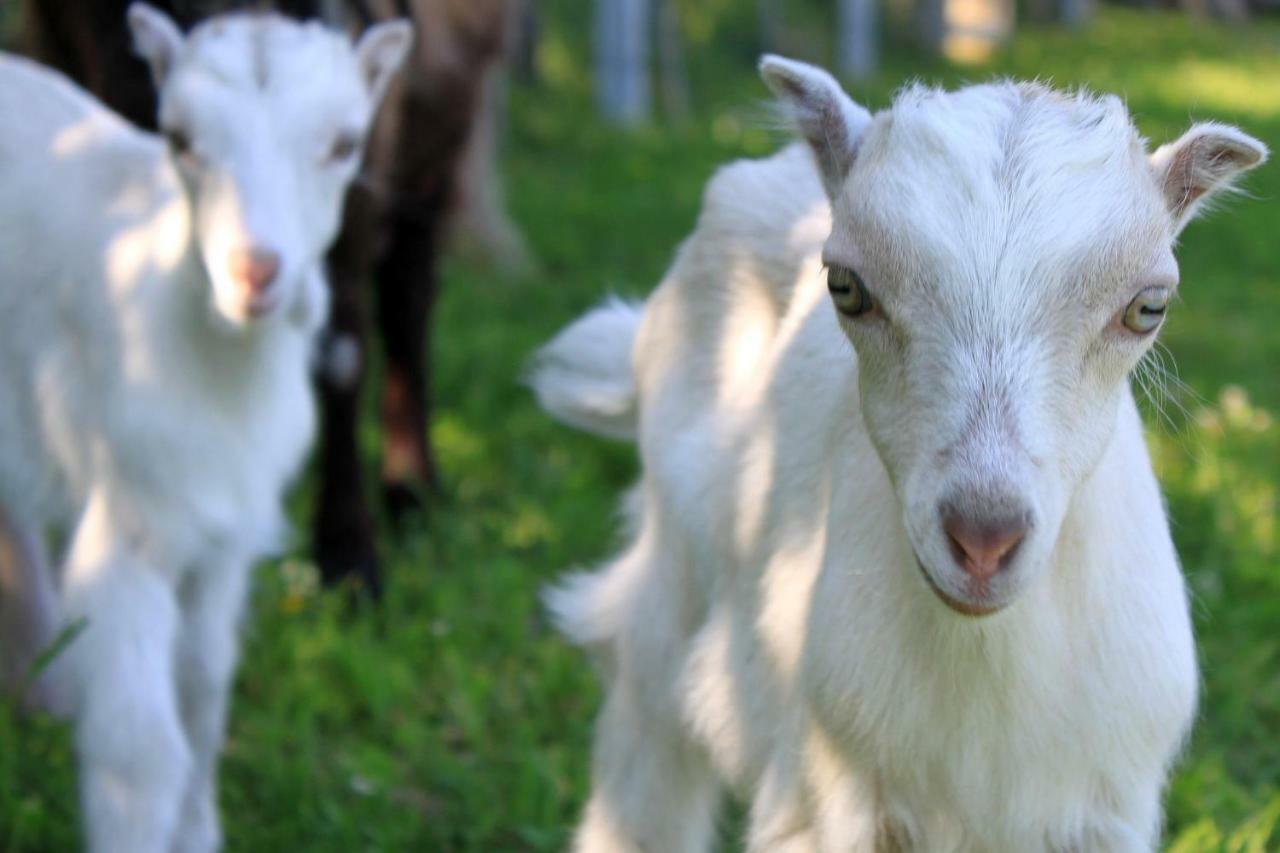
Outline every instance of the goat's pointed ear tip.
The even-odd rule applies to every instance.
[[[356,42],[356,51],[364,56],[378,55],[381,62],[390,60],[392,64],[401,63],[406,59],[413,45],[415,34],[414,26],[409,19],[399,18],[373,24]]]
[[[771,77],[789,79],[797,79],[805,75],[807,71],[815,70],[811,65],[776,54],[768,53],[762,55],[757,66],[759,73],[766,78]]]
[[[414,35],[414,27],[412,21],[406,18],[397,18],[386,23],[387,31],[396,38],[411,41]]]
[[[773,54],[764,54],[758,64],[758,71],[765,84],[777,95],[787,97],[800,97],[804,92],[804,64]]]
[[[1193,127],[1187,136],[1208,137],[1216,138],[1217,146],[1229,151],[1239,168],[1250,169],[1262,164],[1269,158],[1269,149],[1264,143],[1237,127],[1216,122],[1204,122]]]
[[[169,17],[162,11],[149,3],[135,0],[128,5],[126,12],[127,19],[132,26],[142,26],[160,20],[164,20]]]
[[[131,2],[126,10],[126,20],[131,34],[134,53],[152,65],[152,76],[157,82],[165,77],[172,63],[173,57],[183,41],[183,33],[178,24],[163,10],[144,2]]]
[[[759,59],[756,66],[758,74],[766,84],[770,84],[772,76],[776,73],[776,57],[771,54],[764,54]]]
[[[1243,156],[1242,168],[1251,169],[1261,165],[1267,161],[1270,153],[1266,144],[1242,131],[1236,130],[1238,135],[1237,140],[1240,145],[1240,149]]]
[[[364,38],[398,44],[402,43],[407,44],[411,42],[414,36],[414,28],[412,22],[404,17],[376,23],[366,31]]]

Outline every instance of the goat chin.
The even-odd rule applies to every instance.
[[[1006,609],[982,620],[946,608],[919,573],[892,482],[863,421],[857,362],[832,311],[820,273],[822,244],[831,230],[830,208],[809,154],[794,146],[766,160],[729,165],[709,185],[696,230],[644,307],[611,301],[569,326],[536,356],[530,384],[553,417],[601,436],[637,439],[644,464],[643,479],[628,499],[629,542],[620,555],[594,572],[572,575],[545,596],[565,635],[593,651],[608,691],[597,726],[592,793],[574,843],[578,851],[711,849],[718,789],[726,785],[749,801],[751,851],[873,851],[892,846],[923,851],[1150,850],[1160,830],[1162,786],[1194,716],[1197,677],[1185,592],[1132,399],[1122,395],[1102,458],[1074,495],[1044,570]]]

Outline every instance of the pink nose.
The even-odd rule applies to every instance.
[[[944,529],[949,539],[953,556],[967,574],[977,581],[987,581],[1008,565],[1021,541],[1025,538],[1028,528],[1026,518],[1010,516],[994,518],[972,517],[956,513],[945,513],[943,521]]]
[[[252,296],[261,296],[271,285],[279,272],[280,260],[278,253],[268,250],[255,248],[231,251],[228,261],[229,271],[232,277],[243,286]]]

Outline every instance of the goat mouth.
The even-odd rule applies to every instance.
[[[273,313],[281,301],[275,292],[259,296],[252,296],[245,300],[245,311],[248,317],[255,319],[260,319]]]
[[[1003,609],[1005,605],[1001,603],[993,603],[987,604],[961,601],[953,597],[941,589],[917,555],[916,565],[930,589],[947,608],[963,616],[974,618],[981,618],[993,615]]]

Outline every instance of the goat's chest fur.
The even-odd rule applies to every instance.
[[[1132,813],[1127,801],[1152,777],[1161,775],[1188,729],[1195,708],[1196,676],[1183,590],[1171,564],[1167,576],[1147,583],[1121,577],[1134,566],[1068,545],[1044,584],[1000,616],[979,624],[944,610],[910,573],[910,556],[851,551],[848,534],[832,529],[812,596],[798,681],[809,725],[821,732],[818,748],[834,751],[854,791],[874,791],[876,817],[919,850],[1070,850],[1115,849],[1116,839],[1089,841],[1111,814]],[[1158,827],[1159,814],[1146,815],[1146,836],[1132,839],[1133,848],[1142,850]],[[852,507],[835,486],[834,507]],[[1110,591],[1107,575],[1121,576]]]
[[[27,469],[20,480],[43,485],[37,503],[42,522],[66,526],[95,489],[126,502],[146,519],[147,536],[161,561],[181,563],[221,546],[257,555],[277,546],[283,533],[281,498],[287,482],[297,472],[314,431],[314,415],[307,373],[307,342],[293,330],[274,330],[272,334],[234,337],[210,327],[206,317],[179,323],[175,317],[151,317],[155,304],[133,304],[126,298],[123,304],[100,306],[95,318],[82,322],[69,311],[54,314],[44,342],[24,360],[30,383],[4,390],[6,399],[22,398],[18,407],[34,417],[19,428],[26,436],[22,455],[7,459],[7,467]],[[141,286],[173,288],[177,313],[206,311],[195,283],[178,278]]]
[[[845,792],[868,823],[883,827],[909,850],[1006,851],[1113,849],[1089,840],[1100,817],[1130,797],[1130,786],[1161,772],[1187,731],[1195,707],[1196,673],[1182,582],[1163,529],[1124,529],[1133,506],[1145,504],[1159,517],[1159,499],[1148,471],[1125,471],[1124,454],[1110,453],[1084,501],[1099,508],[1070,518],[1050,576],[1007,611],[981,622],[951,613],[929,590],[904,542],[886,474],[859,425],[854,370],[825,361],[808,344],[792,343],[772,367],[780,384],[807,382],[821,408],[760,404],[693,428],[671,438],[670,466],[658,466],[655,488],[673,496],[680,510],[664,513],[662,524],[677,526],[689,567],[690,599],[706,603],[702,615],[691,620],[689,650],[677,682],[684,719],[725,777],[750,794],[797,753],[807,756],[792,783],[813,803]],[[823,303],[797,322],[795,341],[820,339],[831,322]],[[1119,440],[1141,444],[1136,415],[1126,410]],[[1160,815],[1146,819],[1154,833]]]

